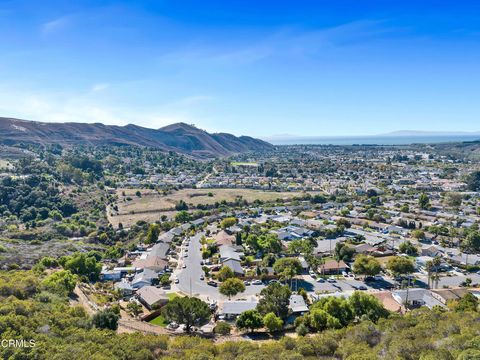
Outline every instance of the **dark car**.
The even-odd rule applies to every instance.
[[[207,284],[211,286],[216,287],[218,286],[217,282],[210,280],[212,281],[208,281]]]

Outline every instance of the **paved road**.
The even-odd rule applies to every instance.
[[[205,280],[200,280],[200,277],[203,273],[201,262],[202,261],[200,240],[204,233],[200,232],[190,238],[188,250],[187,252],[182,244],[182,249],[179,258],[180,269],[176,269],[173,274],[173,278],[178,278],[180,282],[172,287],[173,290],[178,290],[186,294],[201,298],[208,301],[217,300],[227,300],[227,298],[219,293],[218,287],[209,286]],[[259,293],[264,286],[262,285],[251,285],[246,287],[246,292],[239,294],[233,298],[245,298]],[[184,269],[180,267],[184,264],[186,264],[186,268]],[[186,252],[188,257],[183,257]]]

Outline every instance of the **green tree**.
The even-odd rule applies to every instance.
[[[261,328],[263,325],[263,320],[261,316],[257,310],[247,310],[239,315],[236,321],[236,324],[237,328],[242,329],[247,329],[251,331],[252,332],[256,329]]]
[[[298,274],[302,271],[302,267],[300,261],[296,258],[281,258],[276,260],[273,266],[274,272],[279,275],[281,279],[286,281],[291,280],[294,276]]]
[[[412,235],[415,239],[420,240],[426,239],[425,238],[425,232],[423,230],[417,229],[412,231]]]
[[[474,191],[480,191],[480,171],[477,171],[473,172],[467,176],[466,182],[469,190]]]
[[[225,218],[221,221],[220,226],[222,229],[226,229],[236,224],[237,223],[237,219],[234,217],[229,217]]]
[[[399,246],[399,251],[404,254],[410,255],[411,256],[415,256],[418,254],[418,250],[409,240],[402,242]]]
[[[239,279],[235,278],[228,278],[220,285],[219,292],[224,295],[229,297],[229,299],[233,296],[237,295],[237,294],[245,291],[245,286],[243,282]]]
[[[70,295],[73,291],[76,285],[77,277],[68,270],[62,270],[53,273],[47,276],[42,282],[43,287],[47,290],[56,293],[60,295]]]
[[[291,295],[291,291],[288,286],[283,286],[279,283],[272,283],[265,288],[261,290],[260,295],[260,299],[257,308],[260,314],[265,315],[268,313],[273,312],[277,316],[283,319],[286,319],[288,312],[289,300]]]
[[[460,312],[470,311],[477,312],[479,308],[479,300],[473,294],[469,293],[465,294],[460,300],[456,301],[453,307],[455,311]]]
[[[218,280],[223,282],[230,278],[234,278],[234,274],[233,270],[229,267],[227,266],[223,266],[220,270],[217,275]]]
[[[156,242],[160,233],[160,225],[158,224],[150,224],[147,231],[146,236],[145,242],[148,244],[151,244]]]
[[[140,305],[136,302],[130,301],[127,306],[127,310],[134,316],[136,316],[142,313],[142,306]]]
[[[179,223],[185,223],[191,220],[191,215],[185,210],[180,210],[175,216],[175,221]]]
[[[419,207],[424,210],[428,210],[430,207],[430,200],[428,196],[424,193],[421,193],[418,200]]]
[[[413,261],[405,257],[395,256],[390,258],[387,262],[386,266],[389,271],[395,276],[410,274],[414,272],[415,268]]]
[[[214,332],[217,334],[224,336],[229,335],[231,331],[231,325],[228,323],[224,321],[218,321],[214,329]]]
[[[167,304],[162,310],[164,315],[169,321],[173,321],[179,324],[184,324],[186,332],[190,332],[192,326],[196,325],[200,325],[206,322],[211,317],[211,312],[207,304],[198,298],[192,297],[176,297]]]
[[[275,315],[273,312],[271,312],[266,314],[263,318],[263,323],[265,327],[270,331],[268,332],[274,332],[282,330],[283,326],[283,320]]]
[[[118,326],[119,315],[114,312],[113,310],[109,309],[105,310],[103,310],[98,312],[93,315],[92,320],[93,325],[97,328],[104,329],[117,330]]]
[[[88,277],[89,280],[93,281],[97,280],[100,274],[102,267],[102,263],[98,262],[95,254],[76,253],[76,254],[66,258],[63,266],[65,270],[70,270],[74,274]]]
[[[379,262],[374,257],[361,254],[357,256],[353,265],[353,270],[355,274],[370,276],[373,276],[379,274],[381,270],[381,266]]]
[[[375,296],[358,291],[355,291],[348,299],[348,301],[353,311],[354,315],[358,318],[366,318],[373,322],[377,322],[380,318],[384,318],[388,317],[389,313],[383,306]]]

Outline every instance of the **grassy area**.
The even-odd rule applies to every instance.
[[[166,327],[168,324],[167,320],[162,316],[164,315],[160,315],[155,318],[149,321],[149,323],[154,325],[162,327]]]
[[[176,293],[169,293],[167,294],[166,294],[169,300],[170,301],[176,298],[176,297],[180,297],[180,295]]]
[[[246,166],[257,167],[258,165],[258,163],[252,162],[231,162],[231,165],[234,166]]]
[[[119,199],[118,204],[119,213],[112,216],[108,215],[108,219],[115,228],[120,221],[124,227],[129,227],[137,222],[141,220],[149,222],[158,221],[163,214],[168,217],[172,217],[176,214],[175,205],[181,200],[185,201],[192,210],[200,204],[207,205],[211,205],[225,201],[230,203],[235,201],[238,196],[250,203],[256,200],[266,201],[267,202],[279,199],[287,200],[304,195],[301,191],[283,192],[269,191],[250,189],[184,189],[164,195],[155,191],[146,189],[117,189],[117,195]],[[141,198],[135,195],[137,190],[141,191]],[[123,201],[130,197],[132,200]]]

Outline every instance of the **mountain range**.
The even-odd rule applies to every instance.
[[[0,144],[11,145],[22,143],[31,143],[43,145],[50,144],[59,144],[63,146],[86,145],[130,145],[152,147],[161,149],[165,151],[173,151],[200,157],[210,157],[227,156],[238,153],[269,149],[274,146],[267,142],[247,136],[237,137],[227,133],[209,133],[194,126],[183,123],[177,123],[157,129],[152,129],[130,124],[125,126],[107,125],[99,123],[54,123],[40,122],[10,118],[0,118]]]

